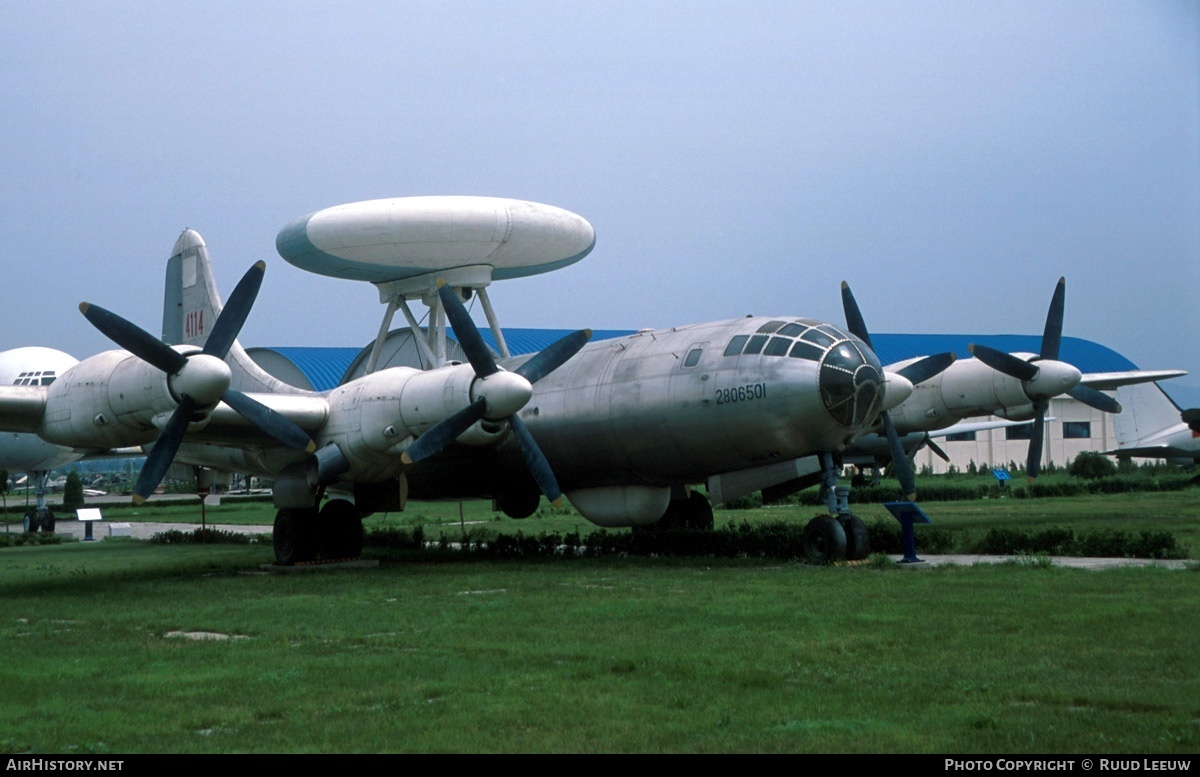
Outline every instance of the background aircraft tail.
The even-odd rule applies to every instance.
[[[1123,408],[1122,412],[1114,416],[1114,428],[1118,443],[1122,447],[1136,447],[1142,441],[1154,434],[1181,422],[1181,410],[1160,387],[1157,383],[1143,383],[1138,385],[1122,386],[1117,391],[1117,397]]]
[[[203,238],[195,230],[185,229],[175,243],[166,269],[162,331],[162,341],[174,345],[185,344],[203,347],[222,308],[222,304],[213,276],[208,250]],[[233,387],[245,392],[303,394],[301,389],[291,386],[268,374],[251,360],[239,343],[235,341],[226,359],[233,373]]]

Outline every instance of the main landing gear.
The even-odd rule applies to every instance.
[[[274,525],[273,538],[277,564],[286,565],[314,561],[319,558],[327,561],[358,558],[361,554],[363,545],[362,515],[354,504],[344,499],[330,499],[319,511],[315,508],[284,508],[277,511]]]
[[[41,530],[47,533],[53,534],[55,529],[55,517],[53,512],[48,506],[45,499],[47,484],[50,472],[42,470],[29,473],[34,485],[36,500],[36,506],[27,506],[23,519],[23,530],[27,533],[35,533]]]
[[[830,514],[815,517],[806,526],[802,536],[802,552],[807,562],[814,564],[825,564],[840,560],[862,560],[868,558],[870,551],[869,533],[862,519],[851,513],[848,506],[849,489],[837,486],[837,473],[831,453],[821,453],[820,459],[827,504]]]

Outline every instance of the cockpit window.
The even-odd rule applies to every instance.
[[[788,323],[776,333],[782,336],[793,337],[799,336],[804,331],[805,327],[796,323]]]
[[[769,321],[761,326],[757,331],[758,333],[762,334],[771,333],[776,331],[786,323],[782,321],[776,321]]]
[[[748,335],[736,335],[727,346],[724,352],[723,356],[734,356],[740,354],[742,349],[749,337]]]
[[[762,350],[768,339],[768,335],[756,335],[751,337],[744,352],[745,354],[750,355],[759,354]]]
[[[21,372],[14,381],[13,385],[24,386],[46,386],[52,384],[56,378],[56,372],[52,370],[46,371],[33,371]]]
[[[819,329],[814,328],[808,330],[802,335],[802,339],[823,347],[827,347],[831,345],[835,342],[835,338]]]
[[[811,343],[801,340],[796,341],[790,352],[790,357],[810,360],[815,361],[819,361],[824,352],[824,349]]]
[[[793,341],[788,338],[776,336],[771,338],[763,353],[769,356],[782,356],[787,354]]]

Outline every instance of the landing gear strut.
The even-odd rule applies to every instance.
[[[54,533],[55,527],[55,517],[45,500],[47,482],[50,475],[49,471],[36,471],[29,474],[33,480],[36,498],[36,506],[27,506],[23,520],[23,530],[28,533],[35,533],[40,529],[47,533]]]
[[[861,560],[867,558],[870,552],[869,534],[864,522],[850,512],[848,505],[849,488],[837,486],[838,476],[831,453],[822,453],[819,457],[829,513],[812,519],[806,527],[802,536],[802,553],[808,562],[814,564],[825,564],[840,560]]]

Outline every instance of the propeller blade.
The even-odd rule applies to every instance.
[[[896,371],[898,373],[915,385],[923,382],[939,374],[949,367],[957,358],[956,354],[947,352],[924,358]]]
[[[220,398],[240,415],[250,421],[262,431],[277,441],[291,448],[309,453],[316,451],[315,443],[307,433],[292,421],[283,415],[241,392],[233,389],[228,389]]]
[[[1200,409],[1195,408],[1192,408],[1181,411],[1181,419],[1193,432],[1200,432]]]
[[[265,262],[259,260],[247,272],[239,282],[226,302],[213,325],[202,352],[224,359],[245,322],[253,305],[262,283],[265,271]]]
[[[445,281],[438,280],[438,292],[444,309],[458,341],[478,377],[483,379],[499,370],[491,353],[458,295]]]
[[[188,425],[196,408],[195,402],[189,396],[184,396],[172,415],[163,431],[154,444],[140,472],[133,491],[133,502],[138,505],[144,503],[154,492],[161,482],[172,462],[181,444]]]
[[[882,417],[887,435],[894,467],[903,492],[908,501],[914,501],[916,497],[915,478],[907,455],[904,450],[898,433],[888,414],[884,413]]]
[[[486,400],[480,398],[465,408],[439,422],[422,434],[402,455],[402,461],[405,465],[420,461],[439,452],[453,442],[476,422],[483,418],[487,407]]]
[[[1046,402],[1035,403],[1035,408],[1037,412],[1032,431],[1028,454],[1026,472],[1028,481],[1032,483],[1039,473],[1043,446],[1045,429]]]
[[[969,344],[968,348],[974,357],[993,369],[1023,382],[1031,380],[1038,375],[1038,368],[1032,364],[1008,353],[979,344]]]
[[[529,470],[542,493],[556,506],[561,504],[562,494],[551,468],[540,448],[536,443],[522,420],[515,414],[509,418],[510,425],[517,439]]]
[[[864,342],[868,347],[872,347],[869,333],[864,319],[848,284],[844,280],[841,285],[844,312],[847,324],[847,329],[854,335]]]
[[[117,345],[168,374],[173,375],[181,371],[187,361],[186,357],[124,318],[101,307],[84,302],[78,306],[85,318]]]
[[[1058,360],[1061,343],[1064,314],[1065,296],[1065,277],[1060,277],[1055,289],[1048,312],[1041,346],[1040,355],[1042,359]]]
[[[926,435],[925,445],[936,455],[944,461],[948,463],[950,462],[950,458],[946,452],[938,445],[934,442],[932,438]]]
[[[1095,409],[1109,413],[1119,413],[1123,410],[1119,402],[1104,393],[1085,385],[1079,384],[1066,393],[1073,398]]]
[[[592,334],[591,329],[585,329],[566,335],[535,355],[514,371],[531,383],[535,383],[570,359],[589,341]]]

